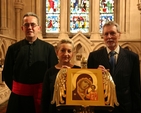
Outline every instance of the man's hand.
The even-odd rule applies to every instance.
[[[103,74],[104,72],[109,71],[109,69],[104,69],[106,68],[102,65],[99,65],[97,69],[101,69]]]

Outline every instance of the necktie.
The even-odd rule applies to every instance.
[[[112,51],[108,54],[110,54],[110,58],[109,61],[111,65],[111,73],[113,76],[115,67],[116,62],[115,57],[116,52],[114,51]]]

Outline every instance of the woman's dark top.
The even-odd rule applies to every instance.
[[[56,104],[51,104],[51,102],[53,98],[54,86],[56,78],[57,75],[60,70],[61,69],[55,69],[57,68],[53,67],[51,68],[46,72],[43,84],[42,100],[40,101],[42,101],[41,104],[42,109],[42,113],[73,113],[73,109],[64,109],[58,110],[56,106]],[[71,68],[80,68],[80,67],[75,65]]]

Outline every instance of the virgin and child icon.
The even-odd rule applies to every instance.
[[[94,74],[92,75],[88,73],[80,73],[82,74],[77,74],[76,76],[74,75],[72,79],[72,84],[73,88],[72,93],[72,100],[88,100],[97,101],[98,99],[98,95],[97,88],[98,90],[97,80],[96,76]]]

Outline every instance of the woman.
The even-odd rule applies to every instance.
[[[63,39],[58,43],[56,52],[59,62],[58,64],[57,64],[53,67],[49,69],[46,73],[45,78],[43,84],[42,101],[42,113],[73,113],[73,110],[68,109],[70,110],[65,109],[57,110],[56,104],[51,104],[51,102],[53,98],[54,86],[56,78],[57,75],[60,70],[60,69],[65,68],[80,68],[80,67],[75,65],[71,63],[71,59],[73,56],[74,47],[73,42],[69,39]]]

